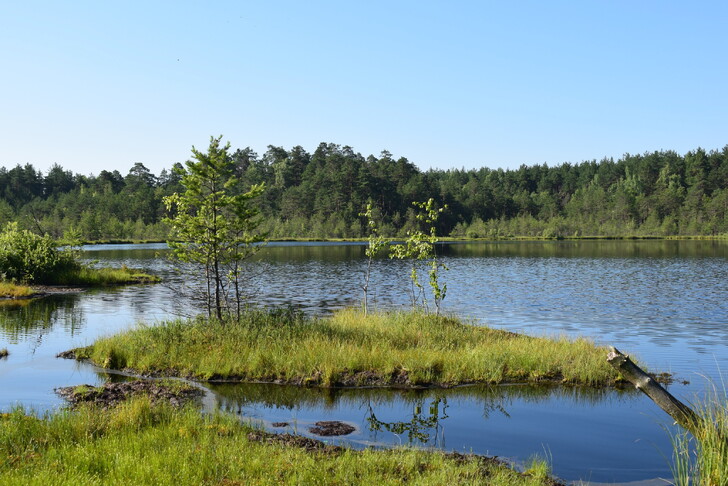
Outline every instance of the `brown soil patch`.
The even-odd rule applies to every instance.
[[[317,421],[313,427],[309,427],[309,431],[314,434],[321,436],[337,436],[348,435],[356,430],[354,426],[338,421]]]
[[[318,452],[334,453],[338,454],[346,450],[342,447],[328,445],[318,440],[290,434],[275,434],[262,431],[256,431],[248,434],[248,440],[256,442],[262,442],[272,444],[278,444],[297,447],[304,449],[309,452],[320,451]]]
[[[187,385],[179,385],[171,386],[158,381],[136,380],[127,382],[111,383],[106,383],[98,387],[87,385],[57,388],[54,391],[75,406],[84,403],[92,403],[106,408],[115,406],[133,396],[148,396],[153,403],[165,401],[176,407],[180,407],[192,399],[203,394],[200,389]]]
[[[76,355],[75,350],[69,350],[57,354],[56,356],[57,358],[70,359],[77,359]]]

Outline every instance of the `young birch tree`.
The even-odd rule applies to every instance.
[[[367,203],[365,212],[359,214],[367,219],[367,225],[369,232],[368,245],[364,253],[368,258],[366,267],[364,284],[362,287],[364,294],[364,311],[365,317],[368,313],[368,293],[373,260],[387,247],[388,243],[384,237],[379,232],[379,228],[373,214],[373,207],[371,203]]]
[[[193,157],[178,171],[185,191],[164,198],[165,205],[171,215],[164,220],[172,229],[171,239],[168,243],[175,258],[182,262],[192,264],[203,271],[205,278],[205,294],[208,316],[221,319],[225,316],[240,315],[242,298],[241,289],[241,262],[258,250],[265,236],[256,232],[260,222],[258,218],[259,210],[252,203],[264,190],[264,184],[254,185],[246,192],[242,191],[234,174],[234,164],[228,153],[231,144],[220,145],[222,137],[211,137],[208,151],[204,153],[192,147]]]
[[[438,258],[434,247],[439,240],[436,233],[436,224],[439,216],[447,206],[437,209],[433,198],[429,198],[427,202],[413,202],[414,206],[419,210],[416,215],[417,220],[429,226],[429,232],[425,233],[420,229],[413,231],[408,231],[408,237],[404,243],[391,246],[390,258],[411,260],[411,268],[410,277],[411,283],[409,291],[410,298],[413,310],[421,300],[424,311],[429,312],[428,304],[423,285],[419,279],[420,266],[426,263],[429,268],[428,274],[437,316],[441,311],[441,305],[447,293],[447,285],[441,283],[439,278],[440,270],[449,270]]]

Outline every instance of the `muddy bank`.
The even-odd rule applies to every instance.
[[[354,372],[347,370],[340,372],[336,379],[326,384],[320,372],[304,377],[300,376],[285,378],[274,376],[252,379],[238,375],[224,376],[216,375],[206,378],[189,374],[184,375],[173,369],[143,373],[132,368],[123,368],[119,372],[146,378],[181,378],[202,383],[221,384],[249,383],[254,384],[269,384],[329,388],[373,388],[418,389],[439,388],[446,389],[455,387],[486,384],[491,385],[528,384],[551,385],[584,386],[567,380],[560,374],[546,375],[533,379],[518,381],[492,381],[482,382],[478,381],[456,382],[423,382],[413,383],[406,369],[398,369],[390,373],[382,373],[371,370]],[[104,368],[86,357],[87,348],[78,348],[59,353],[56,357],[83,361]],[[649,373],[658,382],[664,385],[669,385],[673,383],[688,384],[689,381],[678,379],[669,372]],[[619,377],[611,386],[621,389],[632,386],[629,382]]]
[[[248,434],[247,438],[251,441],[272,444],[277,444],[304,449],[308,452],[316,452],[334,455],[338,455],[350,449],[339,446],[330,445],[318,440],[291,434],[279,434],[260,431],[256,431]],[[464,454],[456,452],[444,453],[445,456],[462,464],[474,462],[482,466],[484,471],[486,466],[498,465],[501,466],[508,466],[508,463],[496,457],[491,457],[473,454]],[[551,486],[565,486],[565,483],[552,479],[544,481]]]
[[[343,453],[346,449],[340,446],[333,446],[318,440],[301,436],[286,433],[282,434],[271,433],[263,431],[255,431],[248,434],[248,439],[255,442],[261,442],[271,444],[279,444],[289,446],[298,447],[310,452],[316,451],[334,454]]]
[[[38,298],[41,298],[53,295],[59,295],[79,293],[84,292],[86,289],[80,287],[58,286],[54,286],[34,285],[30,287],[33,292],[28,295],[17,296],[5,295],[0,296],[0,301],[25,301]]]
[[[310,426],[308,431],[316,435],[329,437],[330,436],[341,436],[350,434],[356,430],[354,426],[338,421],[318,421],[311,428]]]
[[[137,380],[128,382],[106,383],[97,387],[85,385],[57,388],[54,391],[70,403],[74,407],[84,403],[91,403],[106,408],[112,407],[134,396],[148,396],[153,403],[167,402],[173,406],[178,407],[203,394],[201,390],[193,386],[179,383],[167,383],[159,381]]]

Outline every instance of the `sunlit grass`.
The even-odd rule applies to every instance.
[[[10,282],[6,282],[0,281],[0,298],[17,298],[28,297],[34,294],[33,288],[23,285],[18,285]]]
[[[98,286],[106,286],[141,283],[152,283],[159,282],[159,277],[147,274],[137,269],[132,269],[125,266],[118,268],[94,268],[83,266],[77,268],[56,276],[53,283],[59,285],[87,286],[91,287]]]
[[[694,405],[694,409],[701,419],[701,423],[695,432],[695,436],[691,436],[688,432],[681,432],[672,437],[674,452],[673,473],[675,477],[675,483],[680,486],[688,486],[692,484],[709,485],[728,485],[728,397],[725,392],[721,393],[716,390],[710,392],[710,397],[701,403]]]
[[[0,415],[0,475],[3,485],[70,485],[105,484],[178,485],[207,484],[235,485],[320,484],[400,484],[437,485],[448,484],[533,485],[550,484],[541,474],[530,476],[518,474],[504,465],[465,456],[452,457],[440,452],[406,449],[382,450],[306,450],[297,446],[279,442],[254,440],[261,435],[232,415],[203,415],[191,408],[176,410],[164,405],[152,406],[147,398],[133,400],[108,411],[84,406],[76,412],[62,411],[38,418],[19,409]]]
[[[411,312],[368,314],[348,309],[327,318],[306,318],[299,315],[250,311],[238,322],[224,323],[200,319],[191,321],[175,320],[148,327],[144,326],[95,342],[92,346],[78,350],[77,356],[88,358],[101,366],[119,369],[131,368],[144,373],[175,374],[203,379],[238,379],[242,381],[270,381],[327,386],[348,385],[452,385],[470,383],[534,382],[545,381],[592,385],[607,385],[615,382],[618,374],[605,362],[606,350],[585,339],[537,338],[467,324],[458,319]]]

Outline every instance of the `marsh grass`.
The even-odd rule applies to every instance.
[[[28,286],[15,284],[10,282],[4,282],[0,281],[0,298],[20,298],[33,296],[34,292],[32,288]]]
[[[606,350],[585,339],[535,338],[468,324],[458,319],[413,312],[382,313],[365,315],[361,311],[345,310],[326,318],[308,318],[294,313],[249,311],[237,323],[202,320],[175,320],[148,327],[144,326],[97,341],[90,347],[76,350],[77,357],[90,359],[101,366],[118,369],[130,368],[143,373],[174,374],[206,380],[272,381],[323,386],[394,385],[408,386],[427,385],[447,386],[467,383],[556,382],[599,386],[613,384],[618,374],[605,362]]]
[[[64,285],[90,287],[108,286],[130,284],[155,283],[160,281],[159,277],[143,273],[142,271],[124,266],[117,268],[93,268],[84,266],[80,266],[55,275],[53,279],[53,284]]]
[[[533,485],[550,484],[540,475],[522,475],[499,463],[462,455],[450,456],[440,452],[407,449],[354,451],[345,449],[303,448],[284,441],[255,440],[266,436],[230,415],[203,415],[193,408],[176,409],[163,405],[152,406],[148,398],[138,398],[109,410],[85,406],[75,411],[60,411],[40,417],[28,415],[20,408],[0,415],[0,475],[3,485],[35,485],[138,484],[142,485],[233,484],[259,485],[268,484],[410,484],[433,485],[450,484]]]
[[[716,389],[712,389],[709,398],[693,407],[702,420],[694,436],[684,431],[671,436],[673,447],[673,472],[676,486],[687,486],[694,484],[711,486],[716,485],[728,485],[728,398],[725,392],[721,394]]]

